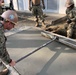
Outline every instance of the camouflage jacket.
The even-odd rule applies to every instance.
[[[70,10],[68,9],[66,9],[67,19],[70,19],[72,23],[73,22],[76,22],[76,8],[74,6],[74,8]]]
[[[11,61],[10,57],[6,49],[6,39],[4,33],[4,29],[2,23],[0,23],[0,57],[4,62],[8,63],[12,62]]]

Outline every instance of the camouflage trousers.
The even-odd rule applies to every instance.
[[[37,23],[38,22],[38,18],[40,18],[40,21],[41,19],[43,23],[44,19],[42,8],[39,4],[38,6],[32,6],[32,13],[36,18]]]
[[[2,63],[1,58],[0,61],[0,72],[6,68]]]
[[[2,13],[2,7],[0,5],[0,16]]]
[[[71,38],[72,37],[75,32],[76,34],[76,23],[72,22],[73,23],[70,23],[67,29],[67,37]]]

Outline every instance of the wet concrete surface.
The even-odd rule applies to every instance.
[[[16,64],[15,66],[17,70],[22,74],[20,75],[76,75],[76,53],[75,49],[73,49],[69,47],[58,42],[55,41],[51,43],[47,46],[41,49],[35,53],[31,55],[23,60],[17,63]],[[34,16],[26,16],[28,17],[22,18],[20,19],[14,31],[17,30],[22,27],[23,28],[19,30],[21,31],[15,31],[18,33],[15,33],[15,32],[11,35],[6,34],[8,38],[7,43],[6,42],[7,49],[12,59],[16,61],[22,57],[33,51],[37,48],[45,43],[51,39],[46,38],[41,35],[41,31],[43,30],[38,30],[33,28],[34,24],[35,26],[35,21],[31,20],[32,19],[30,18]],[[47,23],[45,24],[49,24],[52,17],[49,16],[47,20]],[[55,16],[52,15],[54,19],[56,19]],[[10,34],[12,33],[11,31]]]
[[[20,75],[76,75],[76,52],[75,50],[64,45],[58,42],[55,41],[51,43],[47,46],[41,49],[35,53],[31,55],[23,60],[15,64],[17,65],[15,66],[17,70],[22,74]],[[14,59],[16,61],[20,58],[26,55],[40,46],[50,40],[51,39],[48,39],[42,36],[41,33],[42,30],[38,30],[33,28],[33,27],[30,28],[26,30],[23,30],[17,33],[10,36],[8,36],[7,44],[7,48],[10,55],[12,59]]]

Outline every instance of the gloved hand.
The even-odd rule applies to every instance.
[[[45,5],[43,5],[43,9],[45,9]]]
[[[66,22],[68,23],[70,23],[73,22],[69,19],[68,18]]]
[[[8,64],[13,67],[14,65],[15,67],[16,62],[13,60]]]

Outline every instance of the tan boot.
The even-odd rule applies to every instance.
[[[44,31],[46,28],[46,24],[45,26],[44,22],[42,22],[42,27],[41,27]]]
[[[44,27],[45,29],[46,26],[44,22],[42,22],[42,27]]]
[[[7,75],[7,74],[9,70],[7,69],[5,69],[1,71],[0,74],[1,75]]]
[[[38,21],[37,23],[36,21],[35,27],[38,27],[39,25]]]

